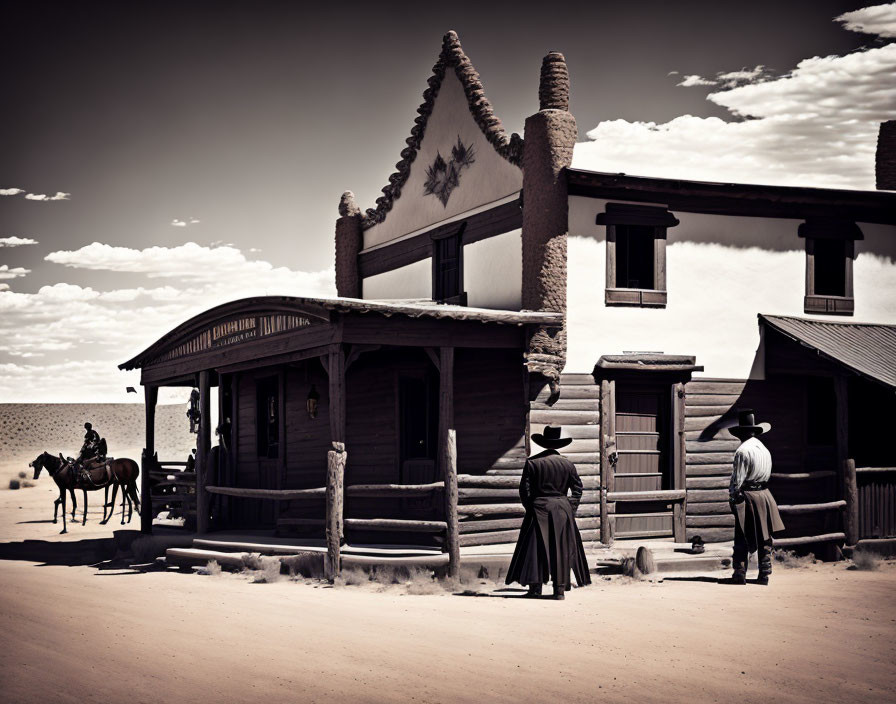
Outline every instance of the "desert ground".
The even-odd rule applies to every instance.
[[[32,488],[0,491],[0,687],[5,702],[158,702],[162,701],[453,702],[633,701],[646,702],[859,702],[896,701],[896,563],[883,562],[873,571],[851,569],[848,562],[777,568],[770,587],[719,585],[720,573],[636,580],[595,574],[593,586],[573,590],[564,601],[519,599],[522,591],[474,577],[449,589],[419,585],[365,583],[332,587],[318,581],[283,577],[272,583],[255,583],[248,573],[205,575],[154,568],[132,569],[127,558],[101,559],[121,518],[100,527],[101,502],[94,498],[86,526],[70,524],[67,536],[50,522],[55,491],[45,476]]]

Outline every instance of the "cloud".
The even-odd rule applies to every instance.
[[[176,219],[178,218],[173,219],[170,224],[175,227],[185,227],[196,224],[200,223],[201,220],[191,217],[186,220]]]
[[[12,187],[14,188],[0,188],[0,196],[12,196],[17,195],[24,192],[24,189],[18,188]]]
[[[69,200],[71,195],[70,193],[58,192],[55,195],[51,196],[44,194],[39,194],[29,193],[25,195],[25,199],[36,201],[52,201]]]
[[[5,264],[0,266],[0,280],[9,279],[13,279],[23,277],[32,272],[31,270],[21,267],[11,268]]]
[[[200,220],[192,217],[189,220],[189,224],[196,224],[200,223]]]
[[[0,283],[0,291],[4,291],[9,290],[10,287],[9,284],[4,283]]]
[[[721,72],[717,74],[717,79],[724,84],[725,88],[732,88],[739,84],[744,83],[754,82],[765,75],[767,70],[762,64],[750,69],[745,68],[737,71],[725,72]]]
[[[663,124],[618,120],[603,122],[587,134],[591,141],[576,145],[572,166],[597,171],[700,180],[865,189],[874,189],[874,157],[879,123],[893,118],[896,101],[896,43],[838,56],[815,57],[803,60],[790,72],[781,76],[760,78],[748,76],[761,68],[721,74],[752,82],[711,92],[706,99],[728,110],[739,122],[683,115]]]
[[[15,236],[8,237],[0,237],[0,248],[5,247],[13,247],[38,244],[38,241],[30,238],[23,238]]]
[[[682,81],[676,84],[677,86],[688,87],[712,85],[716,85],[716,81],[705,79],[698,75],[686,75]]]
[[[239,250],[229,247],[210,248],[191,243],[172,248],[155,247],[139,250],[96,243],[72,252],[53,252],[45,259],[69,266],[96,271],[113,271],[162,282],[157,286],[135,284],[129,288],[106,290],[62,282],[41,287],[35,294],[0,290],[0,363],[13,362],[15,383],[9,381],[0,368],[0,399],[39,401],[51,385],[67,400],[120,400],[120,389],[139,382],[139,373],[125,382],[115,367],[147,346],[179,324],[208,308],[244,297],[275,295],[319,297],[335,296],[333,268],[318,272],[295,271],[285,267],[275,267],[266,261],[248,261]],[[82,360],[86,366],[70,365],[65,358]],[[78,369],[93,376],[79,379]],[[24,359],[32,360],[26,365],[19,363]]]
[[[896,2],[882,5],[871,6],[842,14],[835,18],[835,21],[842,23],[845,29],[856,32],[890,38],[896,37]]]

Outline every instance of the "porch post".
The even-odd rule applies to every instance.
[[[616,450],[615,429],[615,416],[613,405],[614,382],[604,379],[601,383],[600,406],[600,434],[601,438],[600,449],[600,540],[603,545],[612,545],[613,539],[608,497],[608,493],[614,490],[614,481],[613,454]]]
[[[674,466],[672,475],[675,489],[686,489],[687,484],[686,473],[686,438],[684,429],[685,411],[685,383],[679,382],[672,385],[672,409],[673,431],[672,436],[673,450],[672,454]],[[686,542],[686,513],[687,499],[685,494],[685,499],[673,502],[673,540],[680,543]]]
[[[204,370],[199,373],[200,413],[200,418],[197,437],[196,482],[196,533],[202,534],[207,532],[209,520],[209,497],[206,489],[210,448],[211,417],[210,408],[210,371]]]
[[[150,471],[155,469],[157,460],[154,447],[155,413],[158,395],[158,386],[146,385],[144,389],[145,397],[145,446],[141,460],[141,531],[148,534],[152,532],[153,513],[150,477]]]
[[[332,445],[334,449],[328,452],[328,462],[326,496],[326,539],[327,549],[326,576],[331,582],[340,572],[341,567],[340,552],[341,544],[344,533],[344,473],[347,453],[344,445],[346,419],[345,396],[345,356],[341,345],[337,345],[329,351],[326,367],[329,378],[329,416]]]
[[[439,397],[439,458],[441,473],[445,483],[445,511],[447,526],[446,548],[449,558],[448,576],[455,577],[459,573],[460,559],[459,549],[458,504],[456,433],[454,426],[454,347],[449,347],[440,347],[439,370],[440,374]]]
[[[848,378],[842,375],[838,375],[833,378],[836,401],[836,439],[837,467],[839,471],[840,483],[846,503],[846,508],[843,514],[843,531],[846,537],[844,542],[848,545],[856,545],[859,538],[858,496],[855,461],[849,458],[848,439],[849,435],[848,392]]]

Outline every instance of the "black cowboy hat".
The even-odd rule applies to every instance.
[[[742,440],[752,435],[760,435],[770,430],[772,426],[768,423],[755,424],[754,413],[752,409],[744,408],[738,410],[738,424],[728,428],[729,432],[737,438]]]
[[[536,444],[547,449],[558,449],[567,446],[572,442],[572,438],[561,438],[561,427],[557,426],[545,426],[543,433],[534,433],[531,437]]]

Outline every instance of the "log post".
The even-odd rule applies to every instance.
[[[611,521],[609,516],[608,493],[614,490],[614,476],[613,459],[616,449],[615,434],[614,430],[615,422],[613,406],[613,382],[602,379],[601,384],[600,411],[600,469],[601,505],[600,540],[605,545],[609,545],[613,542]]]
[[[343,443],[345,439],[346,409],[345,400],[345,356],[340,344],[329,351],[326,367],[329,379],[329,418],[332,443]]]
[[[197,456],[196,463],[196,533],[201,534],[208,532],[209,518],[209,495],[205,488],[208,480],[211,428],[210,393],[210,371],[204,370],[199,373],[200,417],[196,443]]]
[[[684,428],[685,412],[685,385],[681,381],[672,385],[672,405],[673,431],[672,436],[674,469],[673,473],[674,481],[673,489],[686,489],[686,444]],[[680,543],[686,542],[686,495],[684,500],[673,503],[673,533],[674,541]]]
[[[859,517],[858,494],[855,459],[848,459],[843,463],[844,475],[844,496],[846,503],[844,515],[844,532],[846,536],[846,545],[855,546],[859,539]]]
[[[339,442],[332,442],[333,450],[328,451],[326,498],[326,531],[327,559],[325,567],[326,577],[331,584],[340,573],[340,550],[344,535],[343,507],[344,503],[344,475],[347,456],[344,444]]]
[[[141,460],[141,532],[148,534],[152,533],[152,524],[154,516],[152,502],[150,476],[150,471],[155,469],[157,459],[154,446],[155,414],[158,395],[158,386],[146,385],[144,389],[145,397],[145,446]]]
[[[456,429],[448,429],[446,438],[444,463],[446,471],[445,476],[445,510],[447,529],[446,549],[449,557],[448,577],[456,577],[459,573],[460,561],[459,544],[458,505],[457,459],[456,446]]]

